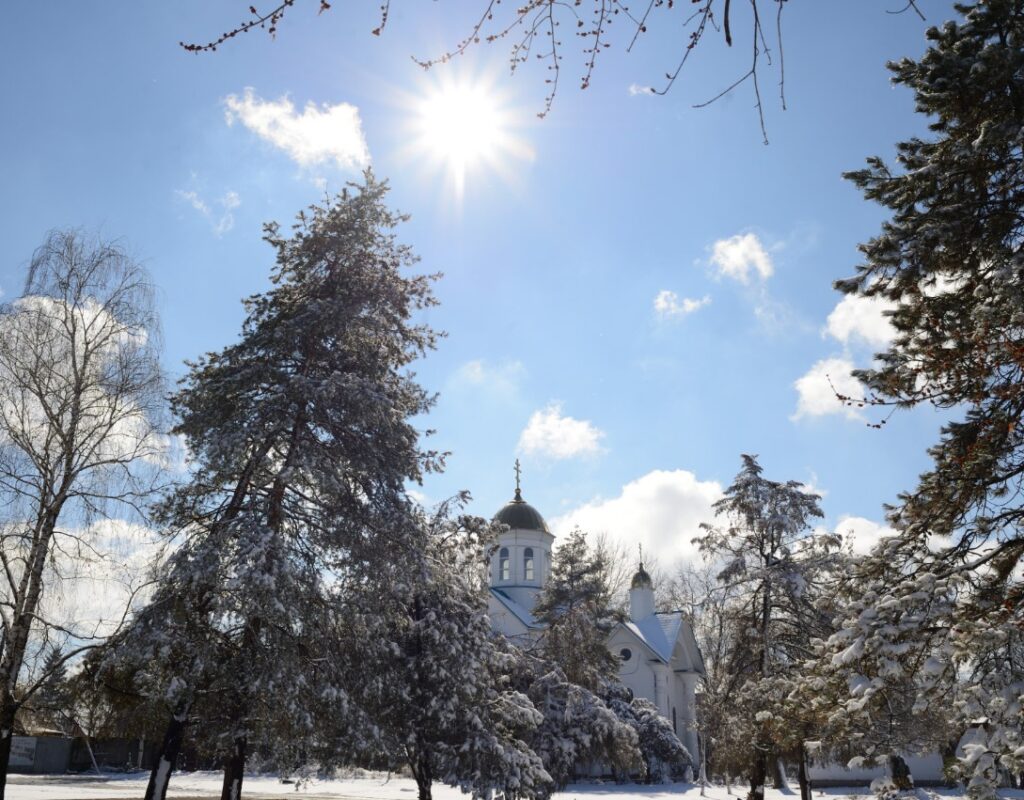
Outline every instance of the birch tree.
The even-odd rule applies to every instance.
[[[0,799],[4,791],[16,714],[54,671],[108,634],[111,627],[97,619],[72,621],[58,604],[60,585],[86,560],[94,561],[103,555],[97,545],[97,520],[140,518],[149,502],[166,455],[166,439],[157,431],[164,403],[152,289],[145,271],[118,245],[95,240],[77,231],[54,231],[32,257],[23,295],[0,309],[0,641]],[[53,643],[68,644],[59,658],[44,659],[42,653]],[[48,665],[27,677],[27,668],[32,662]]]

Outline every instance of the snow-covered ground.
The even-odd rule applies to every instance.
[[[414,781],[404,778],[356,778],[333,780],[314,780],[300,787],[283,783],[275,776],[247,776],[243,788],[243,797],[260,798],[313,798],[317,800],[416,800],[416,787]],[[99,776],[93,775],[55,776],[45,775],[12,775],[8,777],[7,797],[11,800],[117,800],[142,797],[148,774]],[[699,786],[683,784],[670,784],[654,786],[586,783],[572,785],[554,797],[558,800],[697,800],[701,798]],[[222,777],[219,772],[176,773],[171,782],[169,798],[200,798],[219,797]],[[814,796],[829,800],[867,797],[866,787],[815,789]],[[730,797],[723,786],[709,786],[706,791],[707,800],[739,800],[743,794],[743,787],[735,787]],[[459,790],[436,784],[433,790],[434,800],[469,800]],[[921,792],[922,799],[940,800],[963,797],[962,793],[950,789],[928,790]],[[791,791],[767,789],[766,800],[793,800],[800,795]],[[1009,790],[1004,794],[1010,800],[1024,800],[1024,792]]]

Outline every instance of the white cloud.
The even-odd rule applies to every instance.
[[[767,280],[774,272],[774,267],[770,256],[756,235],[751,232],[716,241],[712,246],[710,264],[716,268],[718,275],[728,277],[745,284],[749,282],[752,270],[762,280]]]
[[[164,542],[157,532],[142,525],[118,519],[98,521],[84,528],[59,531],[54,558],[48,563],[47,590],[39,612],[50,622],[63,626],[81,636],[108,635],[116,629],[128,609],[137,609],[147,598],[146,587],[153,561],[161,551]]]
[[[851,294],[844,297],[835,307],[827,319],[825,332],[845,345],[850,344],[852,340],[859,340],[874,347],[885,347],[892,341],[895,331],[887,313],[894,308],[894,304],[883,298]]]
[[[463,364],[457,369],[452,378],[453,386],[471,386],[484,387],[510,393],[518,390],[519,382],[525,374],[525,369],[522,363],[517,360],[491,364],[482,359],[474,359]]]
[[[632,82],[628,88],[628,93],[632,96],[651,94],[653,91],[652,87],[648,86],[643,86]]]
[[[654,470],[625,485],[617,497],[594,500],[554,519],[551,526],[560,537],[576,526],[593,535],[605,532],[634,552],[637,544],[642,544],[645,552],[653,554],[661,565],[669,566],[679,559],[695,560],[700,557],[692,539],[700,533],[699,523],[713,521],[714,513],[711,505],[724,494],[721,485],[714,481],[700,481],[693,472],[683,470]]]
[[[868,554],[881,539],[895,535],[896,531],[888,526],[862,517],[846,515],[840,518],[835,528],[835,532],[842,535],[844,544],[850,543],[855,554]]]
[[[800,487],[802,491],[808,494],[816,495],[823,499],[829,492],[818,485],[818,477],[816,473],[812,471],[810,479],[807,481],[802,483]]]
[[[661,290],[654,299],[654,309],[659,316],[665,318],[686,316],[711,303],[711,298],[708,294],[699,299],[685,298],[680,299],[675,292],[668,290]]]
[[[223,235],[233,228],[235,220],[232,211],[241,205],[240,196],[234,190],[229,190],[221,197],[214,202],[221,210],[217,213],[196,190],[177,190],[176,194],[179,198],[188,203],[198,212],[208,220],[214,233],[219,236]]]
[[[798,406],[791,419],[796,420],[806,416],[822,416],[830,414],[841,414],[850,419],[859,420],[863,418],[857,408],[849,405],[838,398],[836,393],[857,399],[863,398],[865,394],[864,386],[851,373],[854,368],[853,362],[845,358],[832,357],[816,362],[807,373],[796,381],[794,385],[798,393]]]
[[[557,459],[565,459],[580,456],[591,456],[600,453],[600,440],[606,435],[590,422],[562,415],[560,404],[553,403],[541,410],[534,412],[520,436],[517,449],[525,455],[536,455]]]
[[[351,170],[369,165],[370,156],[363,133],[358,108],[347,103],[317,105],[309,101],[300,114],[287,96],[274,100],[264,100],[254,94],[253,88],[246,88],[241,97],[233,94],[224,98],[226,122],[230,125],[237,120],[260,137],[281,150],[300,165],[306,167],[332,163],[342,170]]]

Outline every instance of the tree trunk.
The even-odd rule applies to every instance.
[[[418,787],[418,800],[432,800],[432,774],[428,758],[420,758],[412,770]]]
[[[765,783],[767,774],[766,755],[758,751],[755,754],[752,766],[750,778],[750,791],[748,796],[748,800],[764,800],[765,792]]]
[[[0,707],[0,800],[3,800],[5,794],[7,773],[13,737],[15,713],[17,707],[12,698],[5,698]]]
[[[233,748],[225,759],[224,768],[224,780],[222,789],[221,800],[240,800],[246,754],[247,740],[245,736],[235,737]]]
[[[165,800],[170,777],[175,767],[176,761],[182,745],[187,718],[188,708],[185,704],[181,704],[175,710],[170,719],[161,745],[155,756],[148,785],[143,800]]]
[[[807,767],[806,748],[801,744],[800,748],[798,770],[798,777],[801,800],[812,800],[812,788]]]
[[[788,788],[788,781],[784,769],[784,765],[781,759],[777,757],[772,757],[771,761],[772,767],[773,789],[780,789]]]
[[[903,791],[913,789],[913,780],[908,766],[903,758],[897,754],[892,754],[889,758],[889,769],[893,783],[898,790]]]

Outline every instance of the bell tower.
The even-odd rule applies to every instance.
[[[521,487],[521,467],[517,458],[514,466],[515,478],[515,496],[494,516],[494,521],[505,525],[509,528],[500,535],[497,548],[492,558],[490,586],[529,610],[533,608],[537,596],[544,585],[550,568],[551,552],[554,539],[540,513],[523,499]]]

